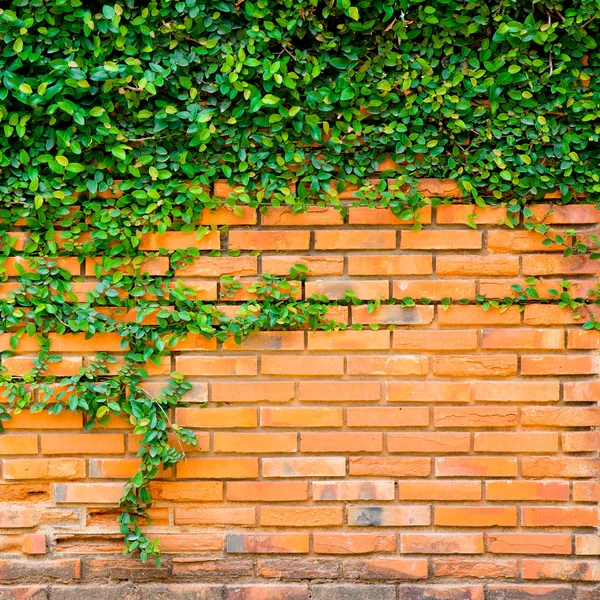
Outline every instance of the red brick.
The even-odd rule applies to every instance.
[[[406,255],[375,255],[371,256],[367,255],[350,255],[348,258],[348,274],[352,276],[361,276],[376,275],[380,277],[389,276],[422,275],[430,275],[432,272],[432,257],[425,255]]]
[[[518,573],[518,564],[516,559],[483,559],[479,557],[471,559],[469,558],[461,557],[459,558],[434,558],[432,562],[433,564],[433,572],[436,577],[470,578],[477,579],[493,580],[498,579],[513,579],[517,577]]]
[[[425,534],[403,533],[401,536],[401,553],[422,554],[479,554],[484,552],[483,534]]]
[[[487,541],[487,548],[489,552],[500,554],[571,554],[571,534],[523,533],[489,533]]]
[[[465,230],[422,230],[418,231],[403,231],[401,234],[401,248],[404,250],[473,250],[482,248],[482,235],[479,231]]]
[[[365,230],[345,230],[315,231],[315,250],[322,250],[381,249],[396,249],[396,230],[379,230],[367,229]]]

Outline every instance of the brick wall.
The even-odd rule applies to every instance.
[[[180,275],[206,299],[217,300],[220,274],[240,275],[244,284],[254,281],[258,273],[285,274],[293,263],[305,263],[311,272],[302,293],[323,293],[334,299],[350,288],[362,299],[428,297],[433,304],[408,308],[386,305],[370,315],[364,305],[335,311],[336,319],[381,326],[379,330],[325,332],[263,332],[239,346],[191,337],[160,367],[153,368],[150,392],[174,366],[194,383],[189,408],[178,410],[177,421],[197,430],[200,444],[173,473],[167,473],[152,486],[157,501],[150,530],[158,536],[166,557],[161,569],[123,556],[115,518],[123,481],[134,471],[137,440],[118,419],[106,431],[82,432],[80,415],[23,414],[7,424],[7,433],[0,437],[2,465],[0,492],[0,599],[43,599],[366,600],[591,600],[600,597],[600,539],[598,535],[600,384],[596,379],[600,333],[583,331],[568,309],[542,303],[505,311],[458,304],[444,311],[437,303],[442,297],[510,296],[510,285],[530,276],[542,276],[541,297],[561,279],[575,280],[583,291],[595,285],[600,264],[581,257],[564,258],[534,233],[498,226],[504,209],[479,210],[477,231],[464,225],[472,207],[454,204],[423,212],[424,231],[415,232],[384,209],[351,208],[343,223],[335,210],[315,209],[300,216],[276,209],[261,217],[246,209],[242,218],[222,210],[206,214],[206,224],[231,224],[229,232],[215,232],[199,241],[174,233],[144,238],[144,249],[188,247],[241,249],[241,257],[208,257],[208,250]],[[109,335],[86,340],[76,336],[53,337],[53,349],[66,353],[63,362],[52,365],[56,373],[70,373],[97,350],[118,350],[118,337]],[[597,228],[600,211],[586,206],[568,206],[545,218],[559,227]],[[30,367],[33,345],[24,338],[17,356],[6,361],[11,372],[22,372]],[[156,276],[167,270],[166,258],[157,258],[147,265]],[[92,260],[88,262],[80,292],[93,280]],[[63,258],[64,265],[79,274],[77,261]]]

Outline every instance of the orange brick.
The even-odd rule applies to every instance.
[[[489,224],[496,225],[505,223],[507,218],[507,212],[506,207],[482,207],[472,204],[451,204],[438,206],[436,210],[436,222],[441,225],[465,225],[470,217],[477,225],[482,225]]]
[[[377,527],[394,527],[417,526],[426,526],[430,524],[430,511],[428,506],[418,505],[410,506],[406,505],[402,506],[377,506],[361,505],[361,506],[348,506],[348,526]]]
[[[518,419],[518,409],[499,406],[490,406],[478,407],[438,407],[434,408],[434,426],[440,428],[476,428],[480,429],[497,428],[507,428],[516,426]]]
[[[515,276],[519,274],[519,257],[510,255],[489,255],[485,256],[473,255],[443,255],[436,258],[436,272],[438,276],[476,277],[481,276],[487,277],[494,276]]]
[[[436,577],[444,577],[478,579],[492,581],[498,579],[515,579],[518,575],[519,567],[516,559],[483,559],[479,557],[471,559],[463,557],[457,558],[445,558],[435,558],[432,560],[433,572]]]
[[[527,580],[550,579],[564,581],[600,581],[600,566],[597,561],[570,560],[558,559],[546,559],[542,560],[523,558],[522,573],[523,579]]]
[[[213,209],[206,208],[202,210],[200,221],[201,225],[252,225],[257,223],[257,217],[256,210],[250,207],[237,205],[236,211],[242,210],[242,215],[235,214],[232,209],[226,206],[219,206]]]
[[[262,257],[262,272],[274,275],[289,275],[290,268],[298,264],[301,264],[307,267],[307,275],[312,276],[329,276],[342,275],[344,272],[344,256],[328,256],[296,255],[286,255],[284,256],[266,256]]]
[[[296,251],[308,250],[310,245],[310,232],[301,230],[254,231],[246,230],[231,230],[229,233],[229,249],[253,250],[276,251],[285,251],[289,250]]]
[[[431,223],[431,207],[426,206],[421,208],[417,214],[417,219],[412,219],[404,220],[394,215],[391,209],[381,207],[377,206],[373,207],[357,207],[351,206],[349,209],[349,224],[354,225],[393,225],[400,226],[413,224],[416,220],[423,224],[427,224]]]
[[[298,397],[301,402],[370,402],[379,400],[381,397],[381,386],[379,382],[371,381],[359,381],[347,382],[343,381],[327,382],[302,381],[298,383]]]
[[[350,255],[348,258],[348,274],[352,276],[361,276],[376,275],[380,277],[387,276],[424,275],[429,275],[433,272],[432,261],[432,257],[425,255],[406,255],[375,255],[371,256],[367,255]]]
[[[344,331],[322,332],[311,332],[308,336],[308,349],[319,351],[331,351],[338,352],[346,350],[350,351],[361,350],[381,350],[390,348],[390,331],[360,331],[346,330]]]
[[[212,507],[200,506],[202,507],[184,508],[175,508],[174,512],[176,525],[201,525],[222,526],[226,525],[247,526],[255,525],[256,521],[256,510],[252,507]]]
[[[521,510],[521,522],[523,527],[597,527],[599,523],[598,512],[595,507],[523,507]]]
[[[406,382],[388,382],[387,387],[387,398],[388,402],[401,402],[405,403],[422,402],[430,403],[439,402],[448,402],[461,403],[470,401],[470,386],[468,383],[450,382],[435,382],[431,381],[415,382]]]
[[[121,434],[95,434],[89,433],[75,434],[72,433],[68,434],[44,434],[40,436],[41,442],[41,452],[44,454],[120,454],[124,452],[125,448],[124,436]]]
[[[329,452],[357,453],[364,452],[381,452],[383,448],[383,441],[381,433],[338,432],[322,433],[317,433],[305,432],[301,434],[301,442],[300,447],[302,452],[324,453]]]
[[[313,499],[317,501],[337,501],[360,500],[378,500],[383,501],[390,500],[394,500],[395,495],[394,490],[394,485],[392,481],[361,481],[354,480],[350,481],[339,481],[313,482],[312,487],[312,491]]]
[[[532,304],[525,307],[524,318],[524,323],[528,325],[549,326],[582,324],[588,317],[584,314],[575,320],[574,315],[574,310],[568,307],[562,307],[555,305],[550,305]]]
[[[569,205],[547,204],[539,204],[531,207],[533,214],[535,220],[549,224],[594,224],[600,222],[600,211],[595,204],[573,204]]]
[[[379,230],[367,229],[365,230],[341,230],[319,231],[315,231],[315,250],[323,250],[382,249],[396,249],[396,230]]]
[[[595,350],[600,349],[600,332],[596,330],[576,330],[572,329],[568,331],[567,346],[569,349],[590,350]]]
[[[598,361],[596,357],[587,355],[579,356],[523,356],[521,363],[521,373],[525,375],[593,375],[598,373]]]
[[[81,479],[85,478],[85,461],[82,459],[41,459],[21,459],[7,460],[3,461],[3,466],[4,478],[10,480],[26,480],[31,479],[58,480]]]
[[[484,329],[481,333],[481,347],[485,349],[494,349],[511,350],[515,349],[534,350],[548,349],[549,350],[559,350],[564,348],[564,332],[559,329]],[[527,306],[526,310],[531,307]]]
[[[8,435],[0,436],[0,456],[37,454],[38,450],[37,436],[24,434],[25,435]],[[2,423],[6,425],[6,421]]]
[[[440,526],[461,527],[508,527],[517,525],[517,509],[514,507],[476,507],[468,506],[462,507],[436,506],[434,510],[434,525]]]
[[[289,226],[293,227],[304,226],[332,226],[341,225],[343,222],[342,214],[338,209],[325,207],[309,206],[305,212],[293,212],[291,208],[285,207],[269,207],[267,212],[261,214],[261,225],[264,226],[284,227]]]
[[[83,360],[81,356],[62,356],[60,361],[55,363],[48,363],[48,370],[43,374],[46,376],[51,375],[65,377],[79,374],[79,370],[83,365]],[[18,355],[2,359],[2,363],[10,375],[19,377],[29,372],[34,367],[33,358],[26,356],[20,356]]]
[[[227,543],[226,547],[229,554],[277,554],[281,553],[290,554],[307,553],[309,549],[309,535],[306,533],[251,533],[243,534],[231,533],[227,535]]]
[[[343,280],[308,281],[305,285],[305,292],[307,298],[315,294],[320,296],[323,295],[332,300],[336,300],[343,299],[348,291],[355,294],[357,298],[364,300],[372,300],[380,298],[389,298],[389,285],[387,281],[379,280],[357,280],[353,281]]]
[[[404,433],[388,433],[388,451],[395,453],[411,453],[428,454],[441,453],[448,454],[469,452],[470,448],[470,434],[467,432],[463,433],[453,432],[408,432]]]
[[[235,357],[216,357],[196,356],[184,354],[176,357],[176,362],[177,370],[186,376],[196,377],[235,376],[251,376],[257,374],[257,361],[256,357],[243,356]]]
[[[384,428],[407,427],[427,427],[429,424],[429,412],[427,408],[413,407],[350,407],[346,409],[348,427],[373,427]]]
[[[518,467],[516,458],[501,457],[472,457],[443,457],[435,459],[435,471],[437,476],[448,477],[513,477],[517,476]]]
[[[398,486],[399,500],[418,501],[432,500],[453,501],[481,500],[482,495],[481,484],[479,481],[466,480],[462,481],[457,480],[449,481],[440,480],[438,481],[399,481]]]
[[[565,402],[595,402],[600,396],[600,382],[586,382],[568,382],[564,383],[564,398]]]
[[[404,250],[473,250],[482,248],[482,235],[479,231],[465,230],[422,230],[418,231],[403,231],[401,234],[401,248]]]
[[[579,432],[567,432],[562,434],[562,446],[564,452],[600,452],[600,432],[596,431],[583,431]]]
[[[341,376],[344,372],[344,358],[341,356],[332,356],[324,360],[319,356],[283,355],[275,354],[271,355],[265,354],[261,356],[261,374],[271,376],[317,377],[336,376]]]
[[[483,534],[421,534],[403,533],[401,536],[401,553],[422,554],[479,554],[484,552],[483,538]]]
[[[262,472],[263,476],[268,478],[293,477],[337,477],[346,475],[346,459],[343,457],[314,457],[290,458],[277,457],[275,458],[266,458],[262,459]]]
[[[199,277],[218,278],[225,275],[232,276],[249,276],[257,274],[257,257],[213,257],[203,256],[201,257],[193,258],[191,263],[185,265],[185,268],[175,270],[175,275],[189,277]]]
[[[590,427],[600,425],[600,408],[596,407],[527,407],[522,409],[521,423],[525,426],[564,427]]]
[[[230,479],[253,478],[258,476],[258,458],[236,458],[189,458],[185,461],[177,465],[177,474],[178,478],[189,479]]]
[[[223,433],[219,432],[214,434],[214,451],[220,453],[259,453],[296,452],[297,448],[297,441],[295,433]]]
[[[86,483],[74,483],[56,484],[55,489],[55,495],[56,503],[81,504],[117,504],[123,493],[124,487],[124,483],[99,483],[95,482],[90,484]]]
[[[522,460],[522,473],[524,477],[535,477],[542,478],[546,477],[565,478],[592,478],[600,476],[600,459],[573,457],[524,457]],[[535,434],[531,432],[525,435],[533,436]]]
[[[595,535],[577,535],[575,538],[575,553],[578,555],[585,555],[596,556],[600,555],[600,537]]]
[[[427,477],[431,472],[431,459],[428,457],[418,457],[362,456],[349,458],[349,474],[355,476],[392,477]]]
[[[412,559],[390,558],[388,559],[375,559],[348,561],[343,562],[344,576],[349,579],[372,580],[394,580],[392,581],[423,579],[427,577],[428,569],[428,564],[426,559]]]
[[[425,356],[391,356],[387,355],[383,356],[355,355],[347,357],[347,371],[348,375],[365,376],[383,375],[390,376],[398,376],[423,375],[427,374],[429,361]]]
[[[35,502],[48,500],[50,495],[50,485],[47,483],[28,483],[20,484],[6,483],[0,485],[0,502]]]
[[[395,552],[396,548],[396,542],[395,535],[390,533],[367,533],[363,534],[351,533],[321,532],[314,532],[313,537],[314,552],[317,554],[337,554],[341,555],[348,554],[354,555],[359,554],[384,553]]]
[[[451,298],[455,300],[466,298],[473,299],[476,294],[476,286],[475,281],[463,280],[398,280],[393,282],[393,288],[392,297],[399,299],[408,297],[413,298],[424,298],[435,301],[438,301],[444,298]]]
[[[338,526],[342,524],[343,520],[343,507],[281,507],[263,506],[260,510],[260,522],[261,526],[281,527],[317,527]]]
[[[591,482],[575,481],[573,484],[573,500],[576,502],[600,502],[600,482]]]
[[[489,355],[468,355],[446,356],[438,355],[433,357],[433,372],[436,377],[505,377],[517,374],[517,355]]]
[[[531,231],[519,231],[489,230],[488,235],[487,247],[490,252],[508,252],[513,254],[533,252],[562,252],[564,248],[557,244],[552,244],[547,246],[542,243],[546,238],[545,235]],[[555,234],[549,234],[550,239],[555,239]],[[568,236],[566,236],[567,244],[572,239]]]
[[[504,554],[571,554],[571,536],[567,534],[525,533],[488,533],[487,550],[493,553]]]
[[[558,401],[560,392],[559,383],[552,381],[547,382],[527,381],[519,381],[517,382],[475,382],[473,388],[473,399],[476,401],[496,401],[544,403]]]
[[[389,306],[383,305],[370,312],[368,306],[355,306],[351,308],[352,317],[353,323],[377,323],[383,325],[428,325],[434,320],[434,308],[430,306],[417,306],[413,307],[393,306]]]
[[[293,399],[295,394],[293,382],[245,382],[229,383],[216,382],[212,384],[212,401],[216,403],[222,402],[227,403],[261,403],[265,402],[274,403],[286,403]]]
[[[553,453],[558,452],[559,446],[558,433],[542,432],[512,433],[505,432],[483,432],[474,434],[474,452],[501,453]]]
[[[522,257],[522,273],[526,276],[533,276],[585,274],[596,274],[600,273],[600,266],[597,261],[591,260],[587,255],[577,254],[567,257],[556,255],[529,254]]]
[[[195,232],[186,233],[178,231],[176,232],[172,231],[161,234],[155,233],[147,233],[142,235],[140,240],[139,249],[153,251],[164,249],[170,251],[174,251],[183,248],[194,248],[202,250],[212,250],[220,248],[220,235],[218,231],[209,231],[204,235],[199,235]]]
[[[486,498],[491,501],[567,501],[569,498],[569,482],[545,481],[486,481]]]
[[[297,407],[275,408],[264,407],[260,409],[261,421],[261,427],[294,428],[341,427],[343,424],[343,408],[304,408]]]
[[[151,484],[150,489],[153,496],[157,501],[182,502],[220,502],[223,498],[223,482],[193,482],[153,481]]]
[[[257,426],[258,421],[256,408],[236,408],[221,407],[217,408],[181,408],[176,410],[176,421],[180,426],[191,427],[226,429],[249,428]]]
[[[240,482],[232,481],[227,483],[227,500],[240,502],[279,502],[302,501],[308,499],[308,483],[300,481],[283,482],[267,481],[242,481]]]
[[[451,305],[445,310],[438,309],[438,322],[440,326],[458,326],[463,325],[472,327],[479,325],[483,326],[490,325],[518,325],[520,322],[520,315],[518,307],[511,307],[504,311],[497,309],[491,308],[485,312],[480,306]]]
[[[295,351],[304,349],[304,340],[305,334],[301,331],[287,331],[283,332],[269,331],[255,332],[240,344],[238,344],[231,338],[223,343],[223,350],[246,351],[256,351],[260,350]]]

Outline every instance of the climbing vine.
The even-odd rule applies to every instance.
[[[507,227],[523,226],[544,235],[546,244],[561,246],[565,256],[579,254],[600,259],[597,237],[553,228],[531,208],[551,194],[554,204],[600,203],[598,47],[600,7],[596,0],[516,2],[512,0],[196,0],[135,3],[131,0],[108,3],[77,0],[13,0],[0,7],[0,128],[0,276],[9,291],[0,298],[1,332],[10,336],[10,348],[1,355],[5,362],[25,338],[35,338],[40,347],[31,369],[17,377],[1,366],[6,404],[0,408],[0,422],[23,410],[82,411],[88,429],[121,414],[140,436],[140,467],[124,491],[120,523],[127,549],[159,560],[160,550],[139,528],[152,501],[148,485],[160,468],[174,466],[183,456],[183,447],[195,443],[194,433],[170,421],[171,409],[181,405],[189,384],[175,371],[161,394],[151,397],[143,388],[146,364],[159,362],[188,335],[240,342],[256,330],[305,328],[330,330],[346,326],[327,317],[328,306],[363,302],[349,294],[339,303],[321,296],[298,301],[293,281],[302,281],[307,270],[298,264],[287,279],[265,275],[233,316],[214,302],[202,302],[175,275],[202,253],[240,255],[240,250],[144,249],[144,235],[174,231],[202,238],[218,227],[206,224],[205,213],[224,206],[240,217],[246,207],[264,210],[285,205],[299,213],[311,206],[332,206],[344,213],[350,205],[390,208],[400,219],[418,221],[421,209],[452,200],[431,197],[418,186],[423,178],[452,179],[458,187],[453,197],[474,205],[466,223],[477,227],[476,207],[505,206]],[[62,357],[51,348],[54,336],[116,334],[121,338],[121,358],[102,351],[70,377],[52,376],[52,365]],[[571,297],[567,281],[548,300],[584,316],[584,327],[600,329],[588,306],[599,303],[594,289],[585,297]],[[504,299],[475,298],[482,308],[520,306],[540,299],[533,279]],[[62,263],[69,256],[96,282],[82,293],[75,288],[82,280]],[[231,301],[240,284],[233,278],[222,280],[223,304]],[[168,265],[160,275],[150,274],[149,261],[167,257]],[[397,299],[405,307],[428,299]],[[462,299],[442,299],[442,308]]]

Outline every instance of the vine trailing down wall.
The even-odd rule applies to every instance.
[[[464,309],[474,324],[491,322],[551,325],[580,324],[595,341],[598,272],[597,205],[600,199],[598,52],[599,7],[596,1],[561,2],[364,0],[199,2],[98,3],[33,0],[8,2],[0,11],[2,89],[0,93],[0,194],[2,371],[3,399],[0,420],[11,427],[38,422],[42,412],[54,415],[58,427],[82,414],[85,429],[131,427],[133,459],[118,518],[127,551],[161,561],[159,544],[140,530],[153,507],[153,479],[161,478],[188,453],[203,451],[207,439],[174,419],[188,401],[208,401],[196,377],[220,376],[220,354],[197,371],[179,368],[180,353],[229,350],[256,332],[311,329],[333,337],[346,329],[389,335],[388,328],[419,325],[423,315],[435,315],[435,323],[468,326],[447,316]],[[5,464],[4,479],[69,478],[62,469],[43,458]],[[568,349],[589,350],[596,344],[569,328]],[[594,372],[560,367],[554,375],[587,376]],[[515,348],[563,350],[536,338],[534,345]],[[519,363],[522,376],[538,374],[523,356]],[[556,426],[588,427],[594,422],[558,420]],[[510,369],[490,368],[491,377],[517,374]],[[352,344],[340,351],[380,349]],[[571,466],[553,477],[574,477]],[[211,388],[214,401],[229,402]],[[595,447],[583,445],[577,451],[591,453]]]

